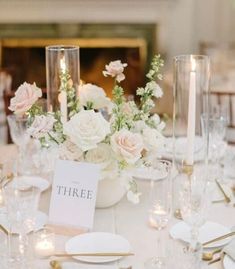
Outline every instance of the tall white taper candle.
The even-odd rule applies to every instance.
[[[187,136],[187,145],[186,164],[189,165],[193,165],[194,161],[194,152],[195,134],[196,114],[196,61],[192,57],[191,62],[190,80],[189,87],[189,93],[188,112],[188,117]]]
[[[68,122],[67,121],[67,94],[65,90],[62,90],[59,95],[58,97],[60,105],[61,119],[62,123]],[[65,74],[66,70],[65,58],[63,56],[60,61],[60,67],[62,75]]]

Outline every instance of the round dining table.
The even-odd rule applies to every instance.
[[[141,193],[140,202],[139,204],[133,204],[124,197],[119,203],[114,206],[108,208],[95,210],[94,224],[93,231],[100,232],[108,232],[118,234],[122,236],[128,240],[131,246],[131,251],[135,254],[132,256],[124,257],[118,261],[105,264],[88,264],[80,262],[76,260],[60,258],[62,268],[69,268],[73,269],[86,268],[95,269],[100,268],[105,269],[133,268],[131,269],[144,269],[144,262],[149,258],[156,254],[156,245],[157,233],[158,231],[148,225],[148,208],[149,182],[145,180],[138,180],[138,187]],[[219,223],[228,227],[235,226],[235,207],[229,204],[221,203],[212,203],[207,214],[207,220]],[[179,242],[175,244],[174,240],[170,238],[169,231],[173,225],[180,221],[172,217],[167,227],[163,232],[165,233],[166,247],[169,247],[168,255],[170,259],[174,259],[175,264],[175,268],[184,268],[180,266],[183,261],[180,256],[175,255],[174,247],[183,247],[183,243]],[[17,148],[13,145],[2,145],[0,148],[0,163],[3,163],[17,154]],[[47,214],[48,214],[50,201],[51,187],[41,194],[39,209]],[[55,238],[56,246],[56,252],[65,252],[65,243],[72,236],[56,234]],[[51,269],[49,261],[56,258],[52,257],[49,259],[37,259],[35,269]],[[223,269],[221,261],[211,265],[209,265],[208,268],[215,269]],[[74,262],[69,267],[68,266],[68,262]],[[207,263],[205,261],[204,264],[207,268]],[[63,264],[67,264],[67,266],[63,267]]]

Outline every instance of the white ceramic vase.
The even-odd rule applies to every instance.
[[[100,180],[98,184],[98,189],[96,203],[96,208],[105,208],[110,207],[116,204],[122,199],[126,192],[126,189],[121,184],[119,179],[117,178],[112,178],[114,179],[109,178],[105,178],[105,179]]]

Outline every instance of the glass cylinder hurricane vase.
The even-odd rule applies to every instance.
[[[209,110],[209,89],[210,67],[210,62],[208,57],[203,55],[181,55],[174,58],[174,86],[173,91],[174,99],[173,122],[173,149],[174,161],[184,162],[188,165],[193,166],[194,162],[199,159],[207,162],[208,154],[208,134],[204,140],[201,137],[200,117],[202,113],[207,113]]]
[[[48,111],[55,111],[60,110],[61,114],[61,118],[62,122],[66,122],[71,114],[73,110],[76,110],[76,97],[80,81],[79,51],[79,47],[71,46],[67,46],[58,45],[54,46],[50,46],[46,47],[46,67],[47,89],[47,99]]]

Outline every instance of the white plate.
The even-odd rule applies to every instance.
[[[175,139],[175,157],[177,161],[182,161],[184,158],[185,153],[185,149],[187,146],[187,138],[185,137],[180,137]],[[194,159],[195,161],[199,161],[203,160],[203,141],[202,137],[198,136],[195,137],[194,155]],[[173,139],[171,138],[167,138],[166,141],[165,146],[162,150],[161,148],[161,153],[162,157],[170,159],[173,157]]]
[[[65,249],[68,254],[81,252],[85,253],[92,252],[130,252],[130,244],[126,239],[119,235],[110,233],[98,232],[93,232],[91,233],[87,233],[76,236],[72,238],[66,242]],[[79,256],[73,258],[85,262],[94,263],[101,263],[115,261],[121,258],[120,256],[116,257],[117,256],[105,257],[93,257]]]
[[[218,223],[207,221],[199,230],[199,242],[202,243],[206,242],[210,240],[228,233],[231,232],[229,228]],[[190,229],[189,225],[182,221],[174,225],[170,230],[170,234],[172,238],[177,239],[183,240],[185,242],[189,243],[190,239]],[[207,248],[211,248],[223,246],[231,241],[231,238],[227,238],[210,244],[205,247]]]
[[[48,222],[48,216],[44,213],[40,211],[37,211],[36,215],[35,226],[35,231],[37,231],[43,228],[45,224],[49,223]],[[0,224],[8,230],[9,230],[9,226],[7,221],[6,212],[6,207],[5,209],[4,207],[0,209]],[[18,231],[16,230],[11,231],[14,233],[18,233]],[[32,231],[27,231],[30,232]]]
[[[27,188],[33,186],[31,187],[36,187],[40,189],[41,191],[42,192],[49,188],[50,184],[49,181],[41,177],[35,176],[18,176],[20,177],[15,177],[11,184],[14,186],[16,186],[20,189],[23,188],[21,189]]]
[[[225,255],[223,261],[223,263],[224,269],[234,269],[235,267],[235,261],[231,259],[228,255]]]

